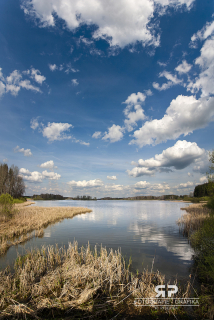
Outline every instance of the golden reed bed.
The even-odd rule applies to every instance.
[[[206,207],[204,204],[208,202],[205,202],[201,203],[192,204],[188,207],[182,208],[180,209],[187,211],[187,214],[182,215],[177,221],[177,223],[185,236],[190,236],[192,232],[197,230],[202,226],[203,222],[206,218],[210,216],[211,210]]]
[[[29,206],[34,202],[28,202],[21,204],[16,204],[14,214],[11,219],[2,219],[0,222],[0,255],[5,253],[10,246],[18,244],[26,241],[35,236],[43,236],[43,228],[47,227],[50,224],[58,222],[66,218],[72,218],[76,215],[81,214],[93,211],[87,208],[77,207],[45,207]]]
[[[132,274],[121,255],[120,250],[116,251],[110,250],[109,252],[102,246],[98,253],[96,246],[92,252],[89,245],[85,248],[83,247],[79,250],[77,241],[69,244],[67,249],[56,246],[44,246],[40,249],[30,251],[27,255],[18,257],[15,264],[13,274],[8,268],[0,272],[0,319],[52,319],[60,315],[67,317],[66,319],[115,319],[110,316],[111,312],[142,315],[148,311],[148,307],[134,306],[134,298],[152,298],[156,297],[155,286],[165,284],[164,276],[157,272],[149,272],[145,270],[137,276]],[[189,297],[190,284],[189,282],[183,292],[179,286],[179,297]],[[78,315],[80,311],[83,312],[82,316]]]

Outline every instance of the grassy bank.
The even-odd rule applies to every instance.
[[[112,250],[108,252],[105,248],[101,248],[99,254],[96,247],[91,251],[89,245],[85,248],[78,249],[78,245],[75,241],[73,244],[69,243],[68,249],[50,246],[29,252],[28,254],[17,259],[15,265],[15,272],[11,273],[9,269],[0,272],[0,318],[11,319],[28,319],[32,318],[41,319],[65,318],[72,319],[112,319],[116,317],[119,319],[123,318],[130,319],[134,316],[138,316],[142,319],[175,319],[174,314],[176,314],[176,319],[190,319],[181,310],[175,311],[157,310],[147,307],[134,306],[134,298],[148,298],[156,296],[155,287],[157,285],[164,284],[164,277],[159,272],[155,273],[150,273],[146,270],[140,275],[134,275],[129,272],[129,266],[126,266],[125,262],[119,250],[114,252]],[[189,285],[186,290],[178,293],[180,297],[188,297],[189,291]]]
[[[189,237],[191,244],[195,251],[194,258],[194,270],[196,274],[201,285],[201,293],[200,291],[201,299],[201,305],[200,307],[201,315],[209,319],[213,319],[214,315],[214,205],[214,200],[211,199],[208,203],[208,205],[204,205],[200,204],[191,206],[183,209],[189,213],[184,215],[179,219],[178,224],[182,227],[183,233]]]
[[[6,218],[8,217],[1,216],[0,227],[0,255],[5,253],[10,246],[18,244],[26,241],[35,236],[41,236],[43,233],[43,228],[47,227],[50,224],[55,223],[65,218],[71,218],[78,214],[86,213],[92,211],[90,209],[79,207],[55,207],[51,208],[41,207],[36,207],[28,206],[33,203],[28,201],[21,204],[16,204],[14,212],[11,219]]]
[[[209,217],[210,217],[211,211],[205,204],[206,203],[196,203],[198,204],[193,204],[188,207],[182,208],[181,209],[181,210],[185,210],[188,214],[183,214],[180,219],[177,220],[177,224],[179,225],[180,229],[183,233],[183,235],[190,237],[193,232],[199,230],[202,226],[205,220]]]

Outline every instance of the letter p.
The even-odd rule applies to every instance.
[[[168,291],[168,297],[171,297],[171,295],[177,293],[178,291],[178,287],[175,285],[168,285],[168,289],[175,289],[173,290]]]

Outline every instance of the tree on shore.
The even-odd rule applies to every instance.
[[[197,198],[209,196],[209,183],[203,183],[205,184],[198,185],[195,187],[194,192],[194,197],[198,197]]]
[[[9,169],[7,164],[0,164],[0,195],[8,193],[9,194],[14,198],[18,198],[23,196],[25,192],[25,187],[23,179],[20,175],[19,177],[19,171],[18,167],[13,165],[12,165]]]
[[[208,191],[210,196],[214,196],[214,150],[211,152],[209,152],[209,160],[211,164],[209,167],[209,172],[207,173],[208,183]]]

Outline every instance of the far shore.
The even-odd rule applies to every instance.
[[[60,200],[50,199],[37,199],[32,201],[63,201],[67,200],[76,201],[84,201],[82,202],[89,201],[102,201],[100,200],[107,201],[119,201],[123,200],[130,201],[165,201],[187,203],[191,203],[191,201],[178,200],[170,199],[137,199],[117,198],[114,198],[110,199],[85,199],[66,199]],[[26,203],[25,205],[35,204],[35,202],[30,201],[32,200],[26,200],[30,203]],[[200,201],[200,203],[207,203],[207,201]]]

